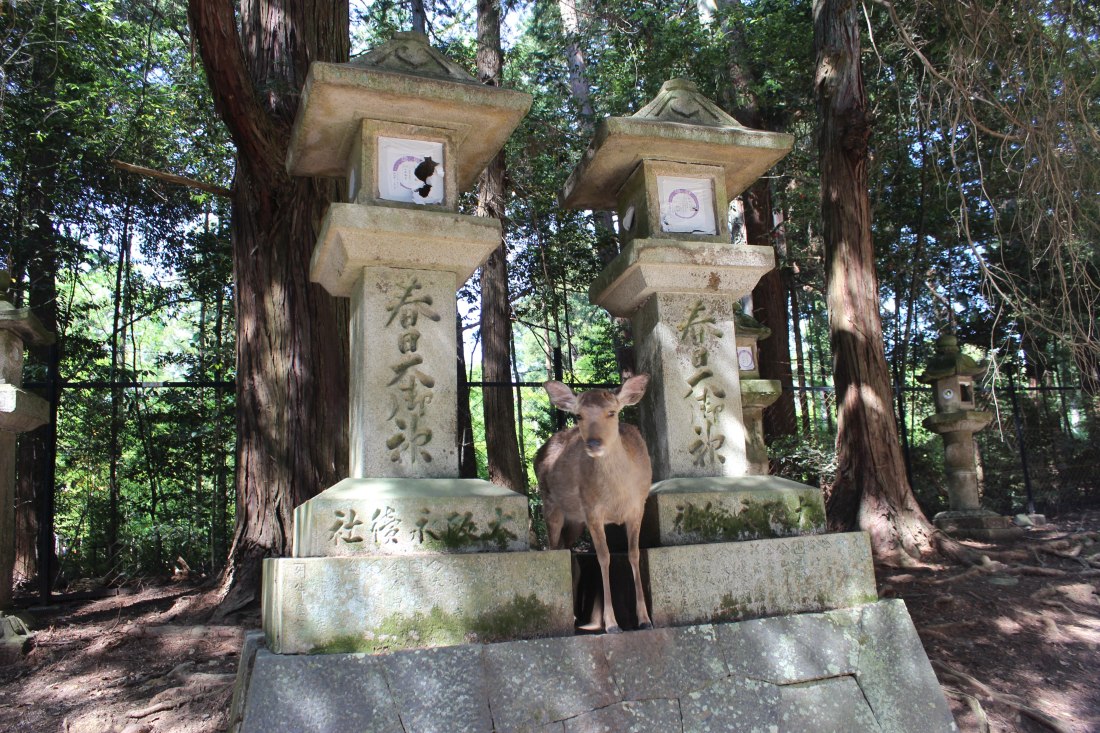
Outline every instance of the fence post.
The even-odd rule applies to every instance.
[[[555,346],[553,350],[553,359],[554,379],[557,381],[563,381],[563,365],[562,352],[560,346]],[[551,405],[556,431],[565,429],[565,417],[562,411]]]
[[[1015,380],[1011,369],[1008,373],[1010,399],[1013,411],[1014,426],[1023,474],[1027,501],[1026,509],[1029,514],[1036,513],[1028,465],[1026,445],[1016,390]]]

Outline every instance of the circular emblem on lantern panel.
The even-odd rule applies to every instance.
[[[692,219],[700,212],[700,204],[699,199],[692,191],[683,188],[679,188],[672,191],[669,195],[668,200],[669,208],[673,215],[681,219]]]
[[[622,221],[622,229],[627,232],[632,231],[635,223],[635,205],[630,205],[623,214]]]
[[[954,393],[953,389],[949,388],[945,388],[941,393],[942,398],[945,400],[950,400],[954,397]]]
[[[752,371],[755,367],[755,362],[753,353],[751,348],[745,347],[737,348],[737,354],[739,369],[743,371]]]

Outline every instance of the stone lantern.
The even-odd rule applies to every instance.
[[[974,434],[987,426],[992,421],[992,413],[975,409],[974,379],[983,375],[986,369],[960,350],[957,339],[953,334],[943,333],[936,341],[935,352],[918,381],[931,385],[936,412],[923,420],[923,425],[932,432],[941,435],[943,441],[948,494],[950,510],[935,515],[933,520],[937,527],[953,536],[980,539],[1008,538],[1020,534],[1021,530],[1013,525],[1010,519],[981,508],[978,486]]]
[[[676,79],[666,82],[654,99],[632,116],[602,119],[588,148],[563,189],[561,199],[566,208],[615,210],[619,223],[622,251],[592,283],[589,299],[615,316],[632,318],[637,371],[651,375],[650,388],[639,406],[640,424],[652,458],[655,481],[647,505],[641,538],[647,551],[654,622],[659,626],[684,617],[684,598],[696,592],[715,603],[744,596],[746,590],[716,582],[689,592],[683,585],[694,563],[733,563],[731,542],[823,532],[825,516],[821,490],[768,474],[768,462],[760,424],[760,410],[778,396],[778,384],[759,379],[756,343],[767,331],[740,311],[739,302],[776,263],[773,247],[731,243],[728,219],[730,200],[744,191],[792,148],[793,136],[748,129],[700,93],[691,81]]]
[[[396,33],[390,41],[347,64],[314,63],[309,70],[288,153],[287,168],[292,175],[336,177],[347,181],[348,201],[332,204],[324,216],[311,264],[311,278],[334,296],[350,299],[349,477],[295,509],[293,557],[266,560],[264,584],[264,624],[268,647],[276,652],[357,651],[461,642],[484,634],[486,616],[509,621],[492,632],[502,639],[535,636],[572,629],[568,552],[528,554],[527,497],[479,479],[458,479],[456,291],[503,241],[498,220],[458,214],[458,199],[501,148],[532,102],[528,94],[483,85],[429,45],[423,33]],[[517,578],[524,578],[522,603],[539,613],[515,614]]]
[[[49,405],[45,400],[21,389],[25,347],[29,345],[46,345],[53,343],[54,335],[46,330],[29,309],[17,309],[8,301],[11,278],[7,271],[0,271],[0,659],[17,654],[26,637],[26,629],[17,618],[3,615],[10,608],[15,554],[15,454],[18,434],[36,429],[49,421]]]
[[[767,475],[771,469],[765,441],[762,413],[764,409],[774,403],[781,395],[782,387],[780,380],[766,380],[760,378],[758,362],[758,341],[770,336],[771,330],[738,308],[735,315],[737,364],[739,371],[743,418],[746,436],[747,473],[751,475]]]

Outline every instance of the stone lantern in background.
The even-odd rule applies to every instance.
[[[54,334],[47,331],[29,309],[16,309],[9,300],[11,277],[7,271],[0,270],[0,660],[17,655],[26,639],[27,629],[17,618],[3,615],[10,608],[15,557],[15,454],[18,434],[36,429],[49,421],[49,404],[41,398],[21,389],[25,347],[29,345],[47,345],[54,342]]]
[[[981,507],[978,485],[974,434],[987,426],[992,420],[992,413],[976,409],[974,380],[981,377],[987,369],[960,350],[956,336],[945,332],[936,341],[935,352],[918,381],[931,385],[936,412],[925,419],[922,424],[930,431],[942,436],[950,510],[936,514],[933,520],[936,526],[952,536],[980,539],[1000,539],[1019,535],[1021,530],[1013,525],[1011,520]]]
[[[774,403],[781,395],[782,387],[780,380],[768,380],[760,378],[758,360],[758,341],[770,336],[771,330],[739,308],[735,314],[736,332],[736,350],[739,375],[743,417],[746,436],[747,473],[751,475],[768,475],[771,469],[765,439],[762,414],[764,409]]]

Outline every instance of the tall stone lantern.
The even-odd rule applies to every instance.
[[[981,539],[1009,538],[1022,532],[1009,519],[981,507],[978,485],[974,433],[984,429],[992,420],[992,413],[976,409],[974,380],[984,374],[986,369],[960,350],[956,336],[950,333],[942,333],[935,343],[935,352],[918,381],[931,385],[936,412],[925,419],[922,424],[930,431],[940,435],[943,440],[949,509],[936,515],[932,520],[938,528],[954,536]]]
[[[756,364],[756,339],[764,335],[759,324],[740,313],[738,303],[775,264],[773,247],[732,244],[728,221],[729,203],[792,149],[791,135],[748,129],[709,100],[687,79],[666,81],[655,98],[632,116],[602,119],[587,150],[561,192],[565,207],[617,212],[622,251],[593,282],[589,298],[615,316],[632,318],[638,372],[651,374],[650,388],[640,407],[641,426],[651,453],[655,480],[642,532],[647,544],[674,545],[779,536],[824,528],[824,514],[820,490],[766,474],[767,459],[761,436],[751,435],[751,420],[764,405],[772,385],[761,385]]]
[[[429,45],[423,33],[396,33],[391,40],[348,64],[314,63],[310,68],[288,151],[287,168],[292,175],[336,177],[346,181],[348,201],[331,204],[321,224],[309,276],[334,296],[350,299],[350,476],[295,509],[292,558],[267,559],[264,570],[264,625],[269,649],[277,652],[360,651],[546,635],[572,629],[568,552],[528,553],[527,497],[482,480],[458,478],[456,291],[503,241],[499,221],[458,213],[459,195],[470,188],[530,107],[530,95],[483,85]]]
[[[53,343],[54,335],[46,330],[29,309],[16,309],[8,299],[12,279],[7,271],[0,271],[0,659],[17,654],[25,638],[26,630],[18,619],[3,615],[11,606],[13,573],[15,558],[15,476],[16,444],[18,434],[36,429],[49,421],[49,405],[44,399],[21,389],[25,347],[29,345],[46,345]]]

